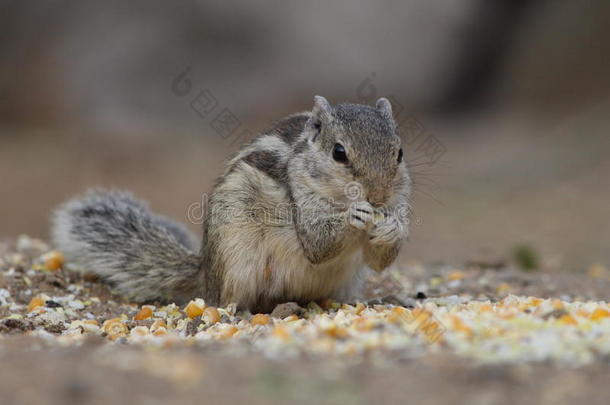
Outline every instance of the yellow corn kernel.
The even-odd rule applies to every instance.
[[[58,270],[62,268],[64,263],[64,257],[62,253],[58,251],[51,251],[41,256],[44,263],[44,267],[48,270],[52,270],[53,271]]]
[[[195,318],[202,315],[206,307],[205,304],[203,304],[202,300],[191,300],[187,305],[184,310],[188,317],[191,319]]]
[[[593,312],[590,317],[590,319],[594,321],[598,321],[602,319],[610,317],[610,311],[606,310],[602,308],[598,308],[593,311]]]
[[[206,307],[203,312],[202,317],[205,321],[211,324],[214,324],[220,321],[220,315],[218,311],[215,307]]]
[[[442,329],[437,322],[432,320],[428,320],[427,322],[423,323],[421,327],[421,331],[424,335],[428,343],[434,343],[440,340],[442,336]]]
[[[366,332],[364,331],[369,331],[373,329],[375,325],[373,321],[371,319],[363,317],[359,317],[353,321],[354,328],[359,331]]]
[[[287,322],[291,322],[296,321],[300,319],[297,315],[293,314],[284,318],[284,321]]]
[[[104,322],[102,326],[103,331],[104,331],[112,341],[118,338],[123,337],[127,335],[128,329],[125,324],[122,323],[120,318],[114,318]]]
[[[409,310],[403,307],[393,307],[391,311],[393,312],[391,313],[395,313],[398,315],[400,315],[405,316],[409,314]]]
[[[134,320],[144,320],[149,318],[153,316],[153,311],[151,307],[149,306],[145,306],[140,309],[140,311],[134,316]]]
[[[40,297],[33,297],[28,305],[28,312],[32,312],[33,311],[37,308],[40,307],[44,307],[45,303],[44,300]]]
[[[417,314],[421,314],[421,308],[416,308],[411,312],[403,307],[395,307],[391,309],[390,313],[387,317],[388,322],[392,323],[407,322],[412,320],[415,316],[417,310]]]
[[[265,325],[269,324],[270,320],[270,316],[263,314],[258,313],[260,314],[255,314],[251,319],[251,321],[250,321],[252,325]]]
[[[338,326],[336,325],[332,325],[332,326],[324,330],[325,333],[331,337],[335,338],[336,339],[343,339],[347,337],[348,333],[346,329]]]
[[[222,332],[218,335],[218,339],[224,340],[230,338],[238,332],[239,330],[236,326],[232,325],[231,325],[226,328],[222,330]]]
[[[355,308],[355,312],[358,316],[359,315],[366,309],[366,306],[362,303],[358,302]]]
[[[561,323],[567,325],[576,325],[577,323],[576,319],[571,315],[569,314],[564,314],[557,320]]]
[[[167,333],[167,329],[164,327],[160,327],[155,330],[154,329],[153,335],[158,337],[161,336],[165,336]]]

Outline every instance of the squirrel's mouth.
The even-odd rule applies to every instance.
[[[391,190],[387,188],[383,187],[375,186],[376,187],[371,187],[367,189],[366,196],[366,200],[374,207],[378,208],[384,205],[389,201],[391,194]]]

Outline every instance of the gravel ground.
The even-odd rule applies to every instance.
[[[106,286],[89,273],[72,271],[59,252],[53,251],[43,242],[23,236],[13,242],[0,244],[0,365],[0,403],[87,403],[180,402],[325,403],[331,404],[383,402],[458,403],[608,403],[610,369],[610,272],[601,266],[593,266],[586,275],[541,272],[525,273],[500,263],[472,263],[464,267],[404,263],[387,272],[370,276],[364,302],[344,303],[325,301],[301,307],[295,304],[282,304],[270,314],[253,314],[228,308],[212,308],[199,298],[182,307],[154,303],[139,307],[111,294]]]

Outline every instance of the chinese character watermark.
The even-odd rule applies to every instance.
[[[207,88],[196,88],[191,77],[191,67],[189,66],[172,79],[171,90],[174,95],[180,98],[188,98],[191,110],[195,113],[203,120],[207,121],[210,128],[218,135],[224,139],[232,139],[230,146],[238,142],[244,143],[252,139],[256,134],[247,128],[242,128],[242,121],[227,107],[222,105],[218,98]]]

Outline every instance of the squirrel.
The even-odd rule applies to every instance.
[[[196,239],[185,226],[150,212],[145,204],[126,192],[95,189],[63,204],[53,213],[51,233],[52,241],[75,266],[95,272],[120,294],[139,303],[155,301],[183,303],[200,296],[210,305],[237,304],[238,308],[268,313],[277,304],[291,301],[303,304],[327,298],[342,300],[357,298],[368,270],[382,271],[395,260],[408,233],[411,182],[389,100],[380,97],[375,107],[356,104],[331,105],[324,97],[315,96],[313,110],[284,117],[242,148],[227,164],[209,197],[204,215],[203,234],[199,249]]]

